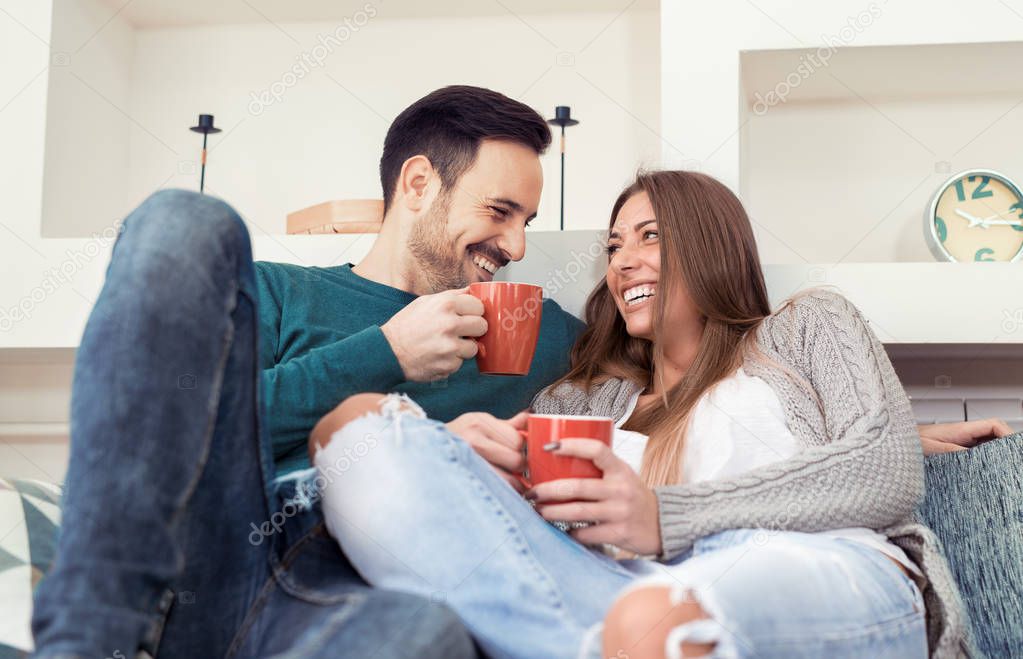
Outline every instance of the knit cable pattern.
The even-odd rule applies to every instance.
[[[847,527],[868,527],[887,535],[908,553],[929,578],[924,591],[928,612],[928,634],[932,657],[950,657],[970,654],[958,592],[933,533],[913,519],[913,512],[923,496],[924,478],[921,446],[909,400],[878,338],[855,306],[838,293],[818,289],[799,296],[792,304],[763,321],[757,335],[758,346],[771,359],[794,370],[812,385],[821,405],[779,368],[747,358],[742,366],[748,374],[762,377],[778,395],[786,415],[786,422],[802,449],[794,456],[727,479],[657,487],[664,560],[687,550],[697,539],[726,529],[749,528],[811,532]],[[539,393],[532,405],[537,413],[621,417],[638,385],[614,378],[587,391],[567,383]]]

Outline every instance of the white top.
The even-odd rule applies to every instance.
[[[704,394],[697,403],[686,434],[681,481],[687,483],[729,478],[764,465],[789,458],[800,450],[797,441],[787,426],[780,401],[773,389],[761,378],[749,375],[741,368]],[[640,392],[636,392],[632,397],[623,416],[616,423],[612,447],[614,453],[639,473],[648,437],[638,432],[620,429],[635,410]],[[916,574],[923,576],[919,569],[900,548],[889,541],[887,537],[871,529],[857,527],[822,531],[820,535],[851,540],[874,548],[897,561]]]

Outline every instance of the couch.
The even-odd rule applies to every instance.
[[[974,646],[988,657],[1023,657],[1023,431],[968,450],[931,456],[926,459],[927,492],[918,512],[941,540],[971,620]],[[0,480],[0,534],[0,577],[0,659],[19,657],[32,647],[29,626],[32,591],[55,556],[55,538],[60,519],[58,485],[34,481]]]

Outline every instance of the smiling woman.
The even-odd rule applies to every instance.
[[[771,311],[751,225],[741,204],[725,186],[710,177],[690,172],[656,172],[641,176],[619,196],[612,210],[607,246],[608,262],[605,285],[594,290],[587,304],[588,328],[573,350],[573,368],[561,381],[587,383],[610,374],[645,383],[652,371],[656,375],[642,403],[659,398],[665,405],[640,405],[627,427],[651,436],[651,449],[657,457],[646,462],[644,469],[649,485],[664,485],[676,480],[682,445],[653,438],[678,436],[700,395],[733,372],[738,365],[743,337]],[[674,388],[684,372],[685,388]],[[656,335],[670,340],[653,341]]]

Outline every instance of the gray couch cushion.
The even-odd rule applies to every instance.
[[[972,625],[974,643],[981,652],[990,657],[1023,657],[1023,432],[985,443],[973,449],[931,456],[926,459],[926,496],[920,510],[921,515],[942,542],[949,564],[958,584]]]

